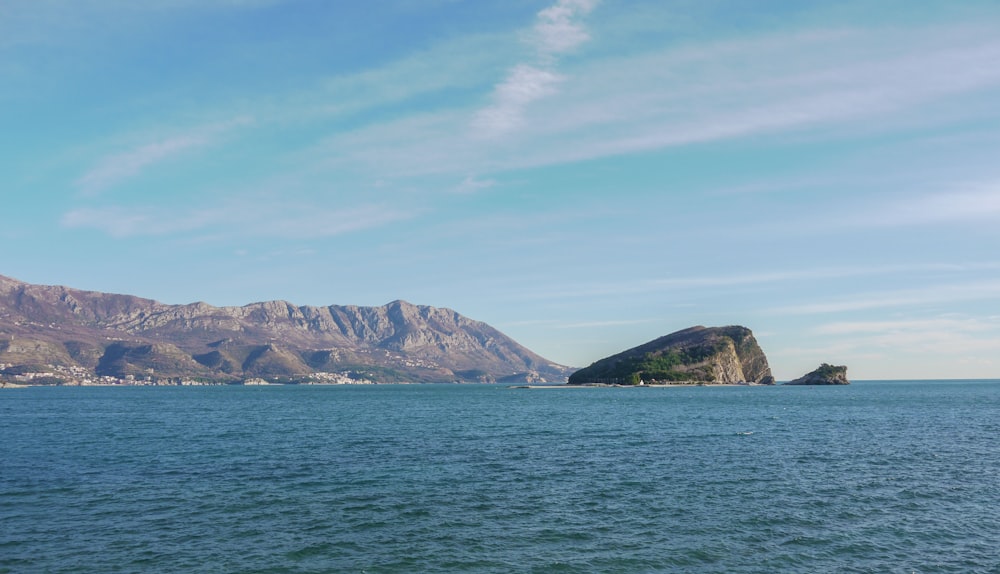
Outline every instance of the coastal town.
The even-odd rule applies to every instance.
[[[257,377],[230,380],[175,377],[157,377],[153,371],[143,375],[128,375],[121,377],[98,375],[88,369],[77,366],[51,365],[27,367],[0,362],[0,388],[19,388],[33,386],[201,386],[246,385],[256,386],[288,384],[321,385],[369,385],[377,382],[353,372],[315,372],[298,378],[268,379]]]

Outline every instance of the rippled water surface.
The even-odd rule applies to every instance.
[[[532,390],[482,386],[221,387],[167,388],[31,388],[0,391],[0,572],[924,572],[1000,572],[1000,382],[860,382],[847,387],[734,387]]]

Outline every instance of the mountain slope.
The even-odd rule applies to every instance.
[[[237,307],[216,307],[203,303],[169,305],[138,297],[77,290],[65,287],[34,285],[0,276],[0,362],[9,365],[54,365],[84,369],[97,375],[121,377],[194,378],[235,381],[247,378],[301,378],[317,373],[353,372],[376,380],[426,382],[465,380],[562,380],[570,371],[531,352],[492,327],[451,310],[395,301],[380,307],[338,306],[319,307],[297,306],[280,300]]]
[[[646,382],[756,383],[761,384],[773,384],[774,380],[764,354],[749,329],[739,326],[709,328],[696,326],[664,336],[644,344],[598,361],[572,374],[569,380],[570,384],[610,383],[615,384],[637,384],[641,381]]]

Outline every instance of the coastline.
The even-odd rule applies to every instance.
[[[507,387],[511,389],[526,389],[530,390],[545,389],[575,389],[598,388],[669,388],[692,387],[737,387],[760,386],[776,386],[774,385],[764,385],[753,383],[731,383],[677,382],[675,383],[665,383],[634,385],[606,384],[601,383],[576,385],[564,384],[542,385],[516,385]]]

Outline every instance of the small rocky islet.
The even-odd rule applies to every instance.
[[[824,363],[816,369],[798,378],[783,384],[790,385],[846,385],[850,384],[846,376],[847,370],[847,366],[836,366]]]

